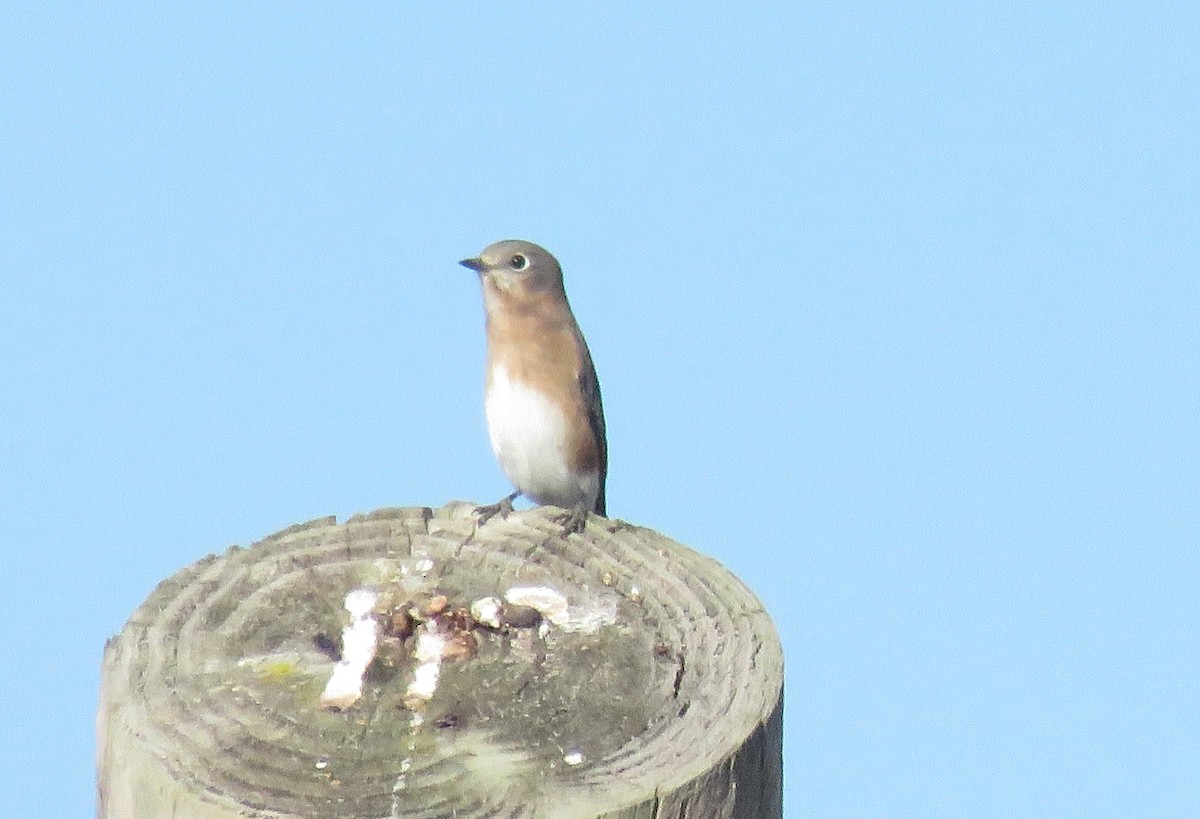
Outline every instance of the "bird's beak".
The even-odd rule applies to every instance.
[[[479,258],[468,258],[460,261],[459,264],[460,264],[477,272],[477,273],[482,272],[485,266],[483,261]]]

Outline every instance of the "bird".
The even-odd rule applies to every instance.
[[[475,509],[481,525],[497,514],[506,517],[512,510],[512,501],[522,494],[539,505],[554,505],[567,511],[554,517],[564,528],[564,534],[584,530],[589,512],[606,517],[607,441],[600,386],[588,347],[568,302],[560,263],[544,248],[523,240],[504,240],[488,245],[478,256],[461,260],[460,264],[476,272],[481,282],[485,312],[487,348],[485,390],[485,413],[491,447],[500,466],[516,491],[496,503]]]

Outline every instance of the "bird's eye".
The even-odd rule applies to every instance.
[[[510,266],[515,270],[524,270],[529,264],[528,260],[523,254],[514,254],[509,261]]]

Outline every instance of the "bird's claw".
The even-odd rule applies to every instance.
[[[514,493],[493,504],[475,507],[474,513],[477,517],[477,521],[478,525],[482,525],[498,514],[502,519],[506,519],[513,511],[513,501],[519,493]]]
[[[586,507],[579,506],[555,515],[550,520],[563,526],[562,536],[566,537],[567,535],[581,533],[585,530],[589,511]]]

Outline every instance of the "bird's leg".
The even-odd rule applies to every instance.
[[[584,532],[590,510],[586,505],[581,503],[571,509],[555,515],[550,519],[554,522],[563,525],[563,537],[571,534]]]
[[[474,511],[478,519],[478,524],[482,525],[499,513],[502,519],[507,517],[513,510],[512,502],[522,493],[515,491],[494,504],[482,506],[478,506]]]

